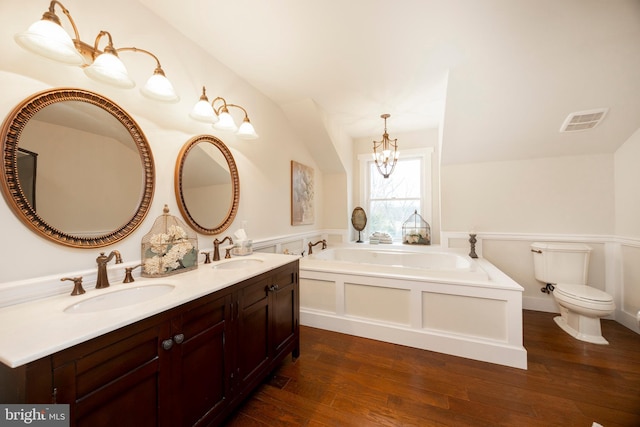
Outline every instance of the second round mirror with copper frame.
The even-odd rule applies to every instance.
[[[236,164],[232,154],[229,149],[220,139],[210,135],[200,135],[190,139],[181,149],[176,163],[174,184],[177,203],[183,217],[189,226],[197,232],[208,235],[220,234],[230,226],[236,215],[239,205],[240,189],[239,176]]]

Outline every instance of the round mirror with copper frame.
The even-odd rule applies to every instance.
[[[2,141],[1,186],[3,195],[11,209],[22,222],[39,235],[62,245],[78,248],[95,248],[111,245],[128,236],[142,223],[148,212],[154,194],[155,172],[154,163],[149,144],[141,129],[131,116],[114,102],[94,92],[72,88],[60,88],[42,91],[26,98],[9,113],[1,128]],[[75,169],[80,170],[73,179],[68,176],[59,183],[38,191],[38,186]],[[18,162],[26,155],[37,156],[37,166],[25,170]],[[48,153],[33,153],[35,141]],[[60,158],[71,157],[70,164],[61,166]],[[110,188],[108,198],[101,189]],[[50,172],[52,165],[59,168]]]
[[[174,184],[177,203],[183,217],[190,227],[199,233],[210,235],[220,234],[229,227],[235,218],[239,205],[240,191],[239,174],[232,154],[228,148],[220,139],[210,135],[202,135],[191,138],[180,151],[176,164]]]

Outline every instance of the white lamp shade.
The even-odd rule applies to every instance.
[[[159,73],[154,73],[147,81],[145,85],[141,89],[141,93],[145,96],[152,99],[165,102],[178,102],[180,98],[176,93],[172,84],[165,76]]]
[[[67,32],[59,25],[47,19],[43,19],[34,23],[24,32],[15,35],[15,41],[22,47],[32,52],[53,60],[72,65],[80,65],[84,63],[84,59],[75,47],[71,38]]]
[[[218,122],[218,117],[213,108],[211,104],[207,101],[200,99],[194,106],[189,115],[192,119],[203,122],[212,124]]]
[[[249,140],[258,138],[258,135],[255,130],[252,124],[247,120],[245,120],[240,126],[236,134],[239,138]]]
[[[84,69],[85,74],[92,79],[118,87],[129,89],[134,87],[135,83],[129,76],[125,66],[117,56],[107,52],[106,52],[99,55],[92,64]]]
[[[227,131],[231,131],[235,132],[238,129],[232,117],[228,112],[224,111],[219,114],[219,121],[213,125],[217,130]]]

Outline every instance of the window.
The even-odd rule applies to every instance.
[[[406,150],[402,152],[394,171],[386,180],[378,171],[370,155],[359,155],[361,175],[361,204],[367,213],[367,224],[366,233],[380,232],[387,233],[396,241],[401,241],[402,224],[416,211],[428,222],[431,222],[431,155],[432,149],[422,149],[418,150]]]

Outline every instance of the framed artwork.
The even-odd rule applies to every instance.
[[[314,224],[314,169],[294,161],[291,161],[291,225],[297,225]]]

